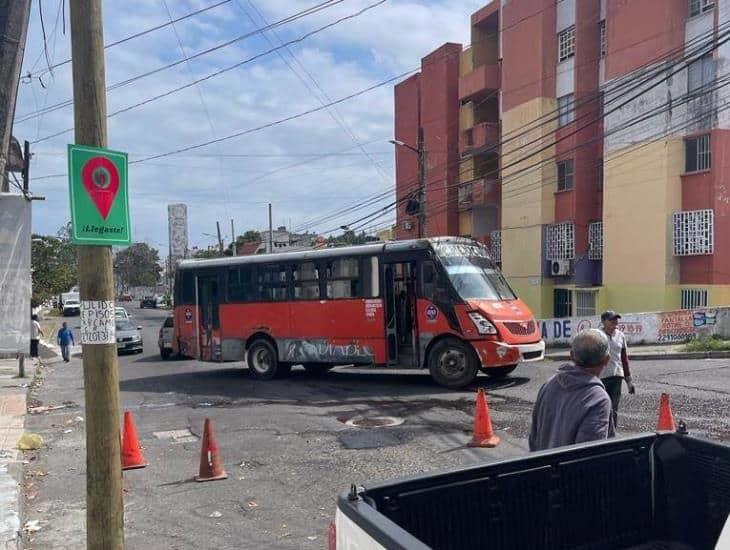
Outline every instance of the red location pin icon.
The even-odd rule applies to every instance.
[[[83,184],[90,197],[103,219],[107,219],[113,203],[119,188],[119,174],[115,165],[107,157],[93,157],[86,162],[83,167],[81,172]]]

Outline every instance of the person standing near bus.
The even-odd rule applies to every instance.
[[[618,411],[622,388],[622,382],[626,382],[629,394],[634,394],[635,390],[629,366],[626,338],[623,332],[616,327],[621,316],[612,310],[607,310],[601,315],[602,327],[609,339],[610,360],[604,368],[600,377],[611,400],[614,426],[617,426]]]
[[[33,358],[39,358],[39,344],[40,336],[43,336],[44,334],[42,330],[36,314],[33,314],[31,319],[30,350],[30,356]]]
[[[70,345],[75,345],[74,337],[72,331],[68,327],[66,322],[63,322],[62,327],[58,332],[57,336],[57,340],[59,345],[61,349],[63,361],[68,363],[70,359],[69,348]]]

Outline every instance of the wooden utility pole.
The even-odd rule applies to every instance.
[[[18,88],[26,40],[31,4],[31,0],[0,0],[0,76],[0,131],[0,191],[7,192],[8,188],[6,170]]]
[[[237,249],[235,232],[234,225],[234,220],[232,219],[230,220],[231,224],[231,228],[232,248],[232,255],[235,256],[237,255]]]
[[[116,343],[102,344],[83,344],[83,363],[86,409],[87,489],[86,509],[87,523],[87,550],[124,550],[124,532],[120,446],[119,386]],[[103,26],[101,0],[75,0],[69,3],[73,75],[75,131],[76,144],[106,148],[107,142]],[[113,308],[114,293],[112,255],[111,246],[78,246],[78,275],[82,305],[95,301],[111,303]]]
[[[219,221],[216,222],[217,230],[217,235],[219,247],[219,252],[222,257],[224,254],[224,246],[221,232],[220,223]]]
[[[268,202],[268,223],[269,227],[268,250],[269,253],[273,253],[273,234],[272,211],[272,204]]]

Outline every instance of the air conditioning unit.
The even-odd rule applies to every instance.
[[[550,272],[551,276],[563,276],[570,275],[572,267],[570,260],[552,260],[550,263]]]
[[[409,231],[413,228],[413,225],[411,221],[406,220],[406,221],[403,222],[403,229]]]

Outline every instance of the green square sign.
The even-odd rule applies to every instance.
[[[70,144],[68,148],[68,165],[72,231],[71,240],[76,245],[131,245],[131,226],[129,213],[127,176],[128,170],[127,154],[106,149]]]

